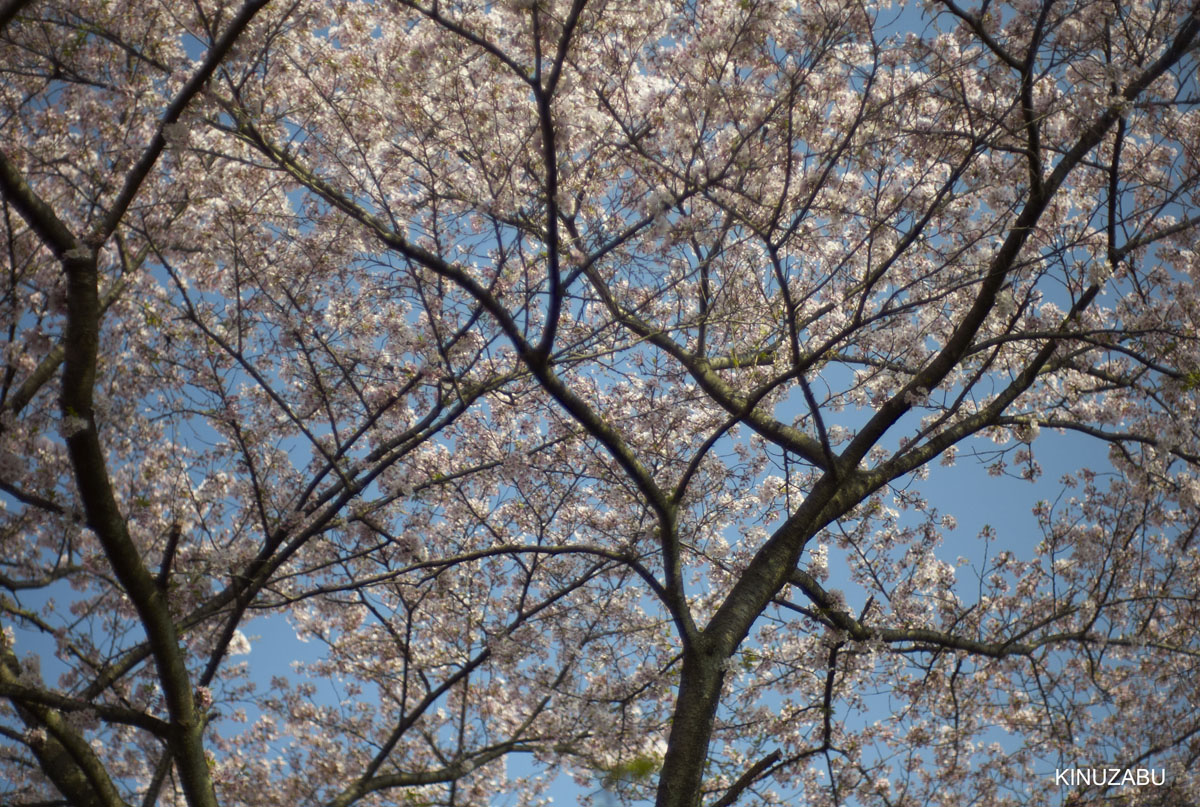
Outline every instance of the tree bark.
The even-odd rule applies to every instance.
[[[724,655],[709,641],[702,641],[684,652],[678,696],[657,793],[656,807],[695,807],[699,805],[709,746],[724,677]]]

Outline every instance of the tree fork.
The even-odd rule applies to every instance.
[[[67,280],[66,353],[60,402],[64,434],[87,524],[96,534],[116,576],[132,602],[145,629],[171,718],[170,744],[188,803],[194,807],[217,807],[217,801],[202,742],[203,722],[194,701],[190,679],[179,644],[177,632],[162,591],[144,564],[116,502],[94,417],[93,394],[99,343],[100,304],[96,250],[78,246],[64,254],[62,261]]]

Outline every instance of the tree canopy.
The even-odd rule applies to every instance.
[[[652,800],[660,807],[803,804],[821,807],[1179,805],[1200,803],[1200,515],[1199,13],[1194,2],[1078,0],[876,5],[858,0],[379,0],[375,2],[176,0],[5,0],[0,6],[0,167],[3,340],[0,405],[0,801],[12,807],[537,804],[552,769],[568,770],[595,799]],[[931,500],[931,468],[976,463],[1039,486],[1038,536],[955,532],[956,512]],[[284,621],[315,653],[286,674],[250,647],[256,627]],[[1059,479],[1043,477],[1038,446],[1059,432],[1108,456]],[[1054,782],[1055,766],[1163,770],[1165,783],[1139,787]],[[508,765],[516,754],[536,761],[527,776]]]

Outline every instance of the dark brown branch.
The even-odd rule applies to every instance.
[[[781,752],[777,749],[770,754],[758,761],[740,776],[711,807],[731,807],[740,797],[743,792],[751,786],[773,765],[781,758]]]

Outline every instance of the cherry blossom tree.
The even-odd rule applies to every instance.
[[[6,0],[0,7],[3,379],[0,383],[0,780],[5,805],[333,805],[538,803],[554,770],[568,770],[588,795],[676,807],[735,805],[1180,805],[1200,802],[1200,475],[1197,227],[1200,223],[1200,11],[1176,0],[872,5],[851,0],[226,2],[222,0]],[[958,462],[1037,485],[1034,541],[994,530],[963,537],[929,477]],[[1108,460],[1047,480],[1037,460],[1052,433],[1107,448]],[[1161,785],[1057,784],[1047,771],[1074,766],[1164,771]],[[283,626],[314,652],[290,667],[251,636]]]

